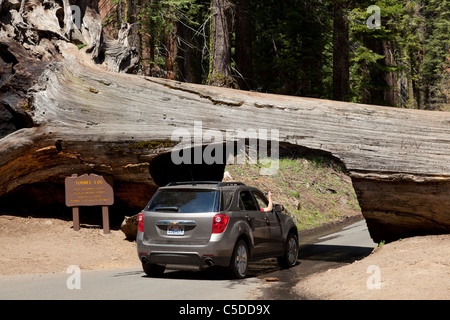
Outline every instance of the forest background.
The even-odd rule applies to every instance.
[[[330,0],[104,0],[108,7],[108,14],[103,23],[109,35],[116,36],[124,23],[132,26],[132,44],[139,53],[140,61],[138,73],[149,76],[169,78],[181,81],[236,88],[255,91],[408,108],[450,111],[450,0],[384,0],[378,1]]]

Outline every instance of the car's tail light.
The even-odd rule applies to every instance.
[[[214,216],[213,220],[212,233],[222,233],[226,228],[230,218],[225,214],[218,214]]]
[[[141,212],[138,216],[138,231],[143,232],[144,232],[144,214],[142,213]]]

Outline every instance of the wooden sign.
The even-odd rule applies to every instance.
[[[112,184],[112,179],[106,179],[102,176],[94,174],[86,174],[79,176],[75,174],[65,179],[65,186],[66,206],[72,207],[74,228],[75,232],[79,230],[79,206],[102,206],[103,227],[104,233],[109,233],[109,215],[108,206],[114,204],[114,194]]]
[[[66,204],[68,207],[91,206],[108,206],[114,204],[114,197],[112,185],[112,182],[105,179],[102,176],[94,174],[85,174],[80,176],[74,175],[65,179]]]

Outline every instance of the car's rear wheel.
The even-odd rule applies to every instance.
[[[144,271],[148,276],[153,277],[157,277],[162,276],[162,275],[165,271],[165,266],[158,265],[156,264],[152,264],[147,262],[143,262],[142,265]]]
[[[287,238],[285,245],[285,251],[283,256],[279,257],[278,258],[278,262],[281,267],[289,268],[295,266],[297,262],[298,256],[298,239],[297,237],[294,233],[290,233]]]
[[[248,269],[249,257],[249,253],[247,243],[243,240],[239,240],[236,245],[234,249],[233,254],[230,265],[230,269],[233,275],[237,278],[242,279],[246,277]]]

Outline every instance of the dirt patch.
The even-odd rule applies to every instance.
[[[450,299],[450,235],[441,235],[439,236],[426,236],[409,238],[387,244],[375,249],[368,257],[348,265],[313,275],[298,283],[295,290],[297,294],[313,299],[324,299],[337,300],[341,299],[386,300],[396,299],[405,300],[425,300]]]
[[[137,256],[135,242],[131,242],[125,239],[123,232],[119,230],[113,230],[108,234],[103,234],[102,227],[82,225],[80,231],[73,231],[72,222],[54,218],[33,218],[5,215],[0,215],[0,271],[0,275],[17,275],[22,274],[45,273],[65,272],[70,265],[77,265],[83,270],[123,268],[141,266]]]

